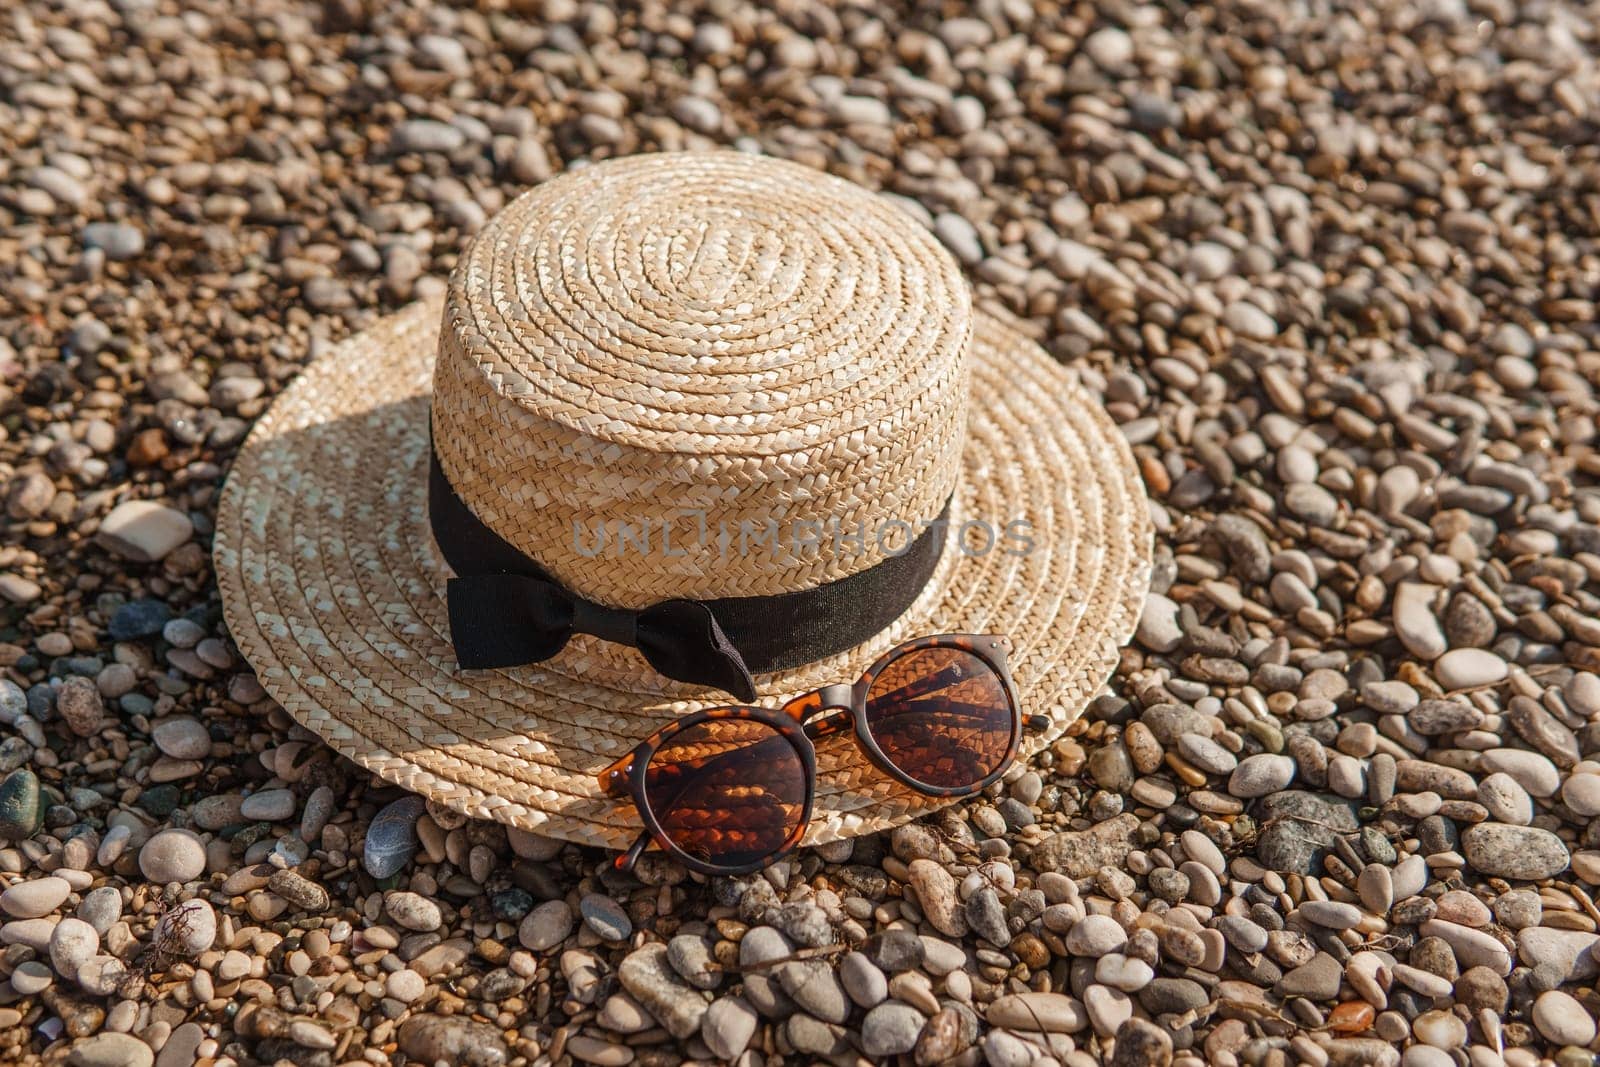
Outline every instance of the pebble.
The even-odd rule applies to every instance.
[[[211,748],[211,738],[204,726],[196,720],[187,718],[172,718],[153,724],[151,732],[152,739],[163,753],[175,759],[202,759],[209,755]]]
[[[36,960],[27,960],[18,964],[11,975],[11,984],[13,991],[22,996],[30,996],[40,993],[53,983],[53,974],[45,964]]]
[[[1383,714],[1407,714],[1419,705],[1420,699],[1415,688],[1403,681],[1373,681],[1361,687],[1361,696],[1363,701],[1374,710]]]
[[[756,1011],[743,998],[732,996],[718,999],[709,1005],[702,1020],[701,1036],[714,1055],[725,1061],[737,1060],[744,1052],[754,1035],[759,1021]]]
[[[107,259],[118,262],[136,258],[144,252],[145,240],[141,231],[131,224],[119,222],[91,222],[82,229],[82,241],[85,247],[102,251]]]
[[[840,980],[830,963],[820,960],[801,960],[782,964],[774,972],[781,986],[800,1008],[815,1017],[827,1022],[844,1024],[850,1013],[850,1004]]]
[[[1283,790],[1288,786],[1296,773],[1295,761],[1287,756],[1262,753],[1247,757],[1238,764],[1229,777],[1228,792],[1234,796],[1244,798],[1258,798]]]
[[[387,895],[384,900],[384,910],[386,915],[404,929],[422,932],[437,930],[443,923],[443,916],[438,904],[414,892],[395,892]]]
[[[1314,1000],[1332,1000],[1337,994],[1345,972],[1336,959],[1325,952],[1319,952],[1307,962],[1286,973],[1278,984],[1278,989],[1282,994],[1303,997]]]
[[[1167,1067],[1172,1061],[1174,1041],[1167,1030],[1147,1020],[1136,1018],[1129,1018],[1116,1031],[1114,1048],[1109,1061],[1109,1067]]]
[[[30,837],[42,826],[43,813],[39,780],[32,770],[25,768],[18,768],[9,772],[0,782],[0,839],[20,841]]]
[[[450,124],[428,119],[418,119],[400,122],[392,130],[389,143],[393,151],[400,153],[451,153],[465,144],[465,137],[460,130]]]
[[[553,900],[541,904],[528,913],[518,928],[518,941],[526,948],[536,952],[549,951],[567,939],[575,928],[575,918],[569,906],[562,900]]]
[[[1354,832],[1358,826],[1355,813],[1349,801],[1297,790],[1285,790],[1261,798],[1256,814],[1258,824],[1263,826],[1255,845],[1255,856],[1267,869],[1280,872],[1307,874],[1339,833]],[[1404,898],[1396,887],[1397,898]]]
[[[1114,1034],[1121,1025],[1132,1017],[1133,1001],[1124,993],[1103,985],[1094,984],[1087,987],[1084,992],[1083,1006],[1090,1024],[1096,1033],[1103,1036]]]
[[[39,918],[53,913],[64,903],[72,891],[71,883],[60,877],[46,877],[14,884],[0,894],[0,907],[6,914],[15,918],[26,919]]]
[[[1120,953],[1111,953],[1100,957],[1097,961],[1094,974],[1097,982],[1115,989],[1131,993],[1144,988],[1154,977],[1154,971],[1150,964],[1144,960],[1127,956]]]
[[[190,882],[199,877],[205,868],[205,846],[199,836],[190,831],[171,827],[154,834],[142,847],[139,854],[139,866],[145,877],[158,884]]]
[[[157,1060],[156,1067],[191,1067],[197,1061],[200,1047],[207,1039],[204,1031],[199,1024],[190,1022],[181,1024],[174,1029],[163,1045]]]
[[[407,1018],[398,1029],[398,1044],[401,1051],[418,1062],[432,1064],[442,1061],[467,1067],[503,1067],[511,1061],[510,1053],[499,1031],[492,1026],[455,1015],[418,1014]]]
[[[1468,828],[1461,833],[1462,849],[1468,863],[1476,870],[1484,874],[1508,879],[1534,881],[1552,877],[1569,867],[1570,857],[1567,848],[1555,834],[1545,829],[1485,822]]]
[[[1412,1024],[1413,1033],[1419,1041],[1434,1047],[1447,1050],[1460,1048],[1465,1044],[1467,1036],[1467,1026],[1454,1014],[1446,1011],[1429,1011],[1421,1014]]]
[[[0,678],[0,724],[15,726],[19,718],[28,712],[27,698],[22,689],[9,679]]]
[[[93,682],[87,678],[74,676],[64,680],[57,691],[56,700],[56,710],[72,732],[81,737],[90,737],[98,732],[105,717],[105,710],[103,698]]]
[[[85,1038],[73,1044],[66,1058],[71,1067],[152,1067],[156,1057],[149,1045],[129,1034],[106,1032]]]
[[[1393,977],[1397,981],[1425,996],[1435,998],[1442,998],[1450,995],[1453,988],[1451,981],[1444,977],[1403,964],[1395,964],[1392,970]]]
[[[1503,925],[1513,930],[1537,926],[1542,918],[1542,902],[1537,893],[1524,889],[1510,891],[1493,900],[1491,910],[1494,917]]]
[[[840,981],[852,1001],[862,1008],[869,1009],[882,1002],[888,996],[888,984],[886,976],[865,954],[853,951],[844,956],[840,961],[839,972]]]
[[[301,841],[314,841],[320,838],[322,831],[333,817],[336,800],[333,790],[326,785],[315,788],[306,801],[303,809],[299,833]]]
[[[1068,952],[1075,956],[1097,958],[1120,949],[1127,942],[1127,934],[1114,919],[1103,915],[1090,915],[1078,921],[1067,934],[1064,942]]]
[[[1087,878],[1104,866],[1119,866],[1133,848],[1132,837],[1140,822],[1132,814],[1121,814],[1082,831],[1062,831],[1044,839],[1033,850],[1031,861],[1036,870],[1047,873],[1058,873],[1071,878]]]
[[[80,989],[91,996],[103,997],[111,995],[122,988],[128,977],[128,970],[121,960],[105,955],[95,955],[82,963],[76,968],[75,979]]]
[[[590,893],[580,898],[579,909],[586,926],[603,939],[609,941],[625,941],[632,933],[632,924],[626,913],[617,902],[604,895]]]
[[[391,802],[377,813],[368,827],[362,847],[362,867],[374,878],[382,880],[394,876],[410,862],[418,847],[416,825],[424,810],[423,798],[412,795]]]
[[[157,562],[164,559],[193,536],[194,526],[188,515],[171,507],[147,500],[130,500],[119,504],[101,520],[96,539],[102,546],[127,559],[141,563]]]
[[[294,814],[296,807],[296,799],[292,791],[287,789],[270,789],[254,793],[244,798],[239,809],[240,817],[247,821],[280,821],[288,819]]]
[[[1502,658],[1487,650],[1476,648],[1457,648],[1444,653],[1434,664],[1434,672],[1441,686],[1448,690],[1459,690],[1491,685],[1504,680],[1510,671]]]
[[[1034,1045],[1002,1029],[993,1029],[983,1036],[980,1047],[985,1063],[992,1067],[1027,1067],[1034,1062],[1036,1054]]]
[[[1223,321],[1231,330],[1245,338],[1263,341],[1272,339],[1278,332],[1278,325],[1268,314],[1248,302],[1240,302],[1230,305],[1224,312]]]
[[[1494,772],[1482,779],[1478,785],[1477,801],[1484,806],[1490,818],[1496,821],[1513,825],[1526,825],[1532,821],[1534,811],[1533,802],[1526,789],[1512,776],[1503,772]]]
[[[1088,1027],[1089,1019],[1085,1003],[1060,993],[1033,992],[1009,994],[999,997],[988,1006],[985,1016],[990,1025],[1026,1032],[1065,1033],[1076,1033]]]
[[[655,942],[635,950],[622,961],[617,973],[622,985],[656,1021],[675,1037],[681,1039],[699,1031],[708,1004],[700,992],[682,981],[667,962],[665,946]]]
[[[967,932],[967,922],[957,897],[955,881],[943,866],[931,860],[917,859],[908,864],[909,884],[914,891],[928,921],[936,930],[947,936],[959,938]]]
[[[722,969],[711,956],[711,947],[704,938],[690,934],[679,934],[668,942],[668,960],[674,970],[690,984],[700,989],[710,990],[718,988],[722,983]]]
[[[1361,909],[1351,904],[1328,900],[1309,900],[1302,904],[1298,910],[1300,916],[1310,922],[1320,926],[1336,930],[1348,930],[1359,924],[1363,917]]]
[[[1233,754],[1223,747],[1210,739],[1193,734],[1185,734],[1180,738],[1179,751],[1190,762],[1211,774],[1229,774],[1235,770],[1239,762]]]
[[[969,928],[992,945],[1003,946],[1010,944],[1011,934],[998,893],[991,886],[980,886],[966,901],[964,912]]]
[[[933,229],[935,234],[964,264],[975,264],[984,258],[984,252],[980,238],[971,223],[957,214],[946,212],[935,217]]]
[[[1585,773],[1571,775],[1561,786],[1561,799],[1575,814],[1585,817],[1600,816],[1600,773]]]
[[[385,982],[385,994],[403,1004],[410,1004],[422,999],[427,989],[426,979],[414,970],[406,968],[390,973]]]
[[[1531,967],[1548,966],[1564,980],[1581,980],[1595,977],[1600,971],[1600,957],[1595,956],[1595,945],[1600,942],[1600,934],[1579,930],[1568,930],[1533,926],[1518,930],[1516,937],[1518,958]]]
[[[62,977],[75,978],[80,967],[96,954],[100,947],[99,934],[87,923],[75,918],[65,918],[56,924],[49,940],[49,955],[53,969]]]
[[[1483,966],[1502,976],[1510,972],[1511,963],[1509,954],[1500,941],[1486,933],[1440,920],[1430,918],[1420,924],[1418,930],[1425,937],[1438,937],[1448,943],[1463,968]]]
[[[863,1052],[870,1057],[885,1058],[909,1052],[915,1045],[925,1023],[924,1017],[913,1008],[890,1000],[868,1011],[862,1023],[861,1035]]]
[[[292,870],[280,868],[270,875],[266,884],[267,888],[294,908],[303,912],[318,913],[326,910],[330,903],[330,896],[325,888]]]
[[[1182,639],[1182,632],[1178,622],[1179,606],[1172,600],[1157,593],[1148,593],[1136,633],[1137,641],[1152,652],[1167,653],[1177,648]]]
[[[1478,898],[1462,890],[1451,890],[1438,897],[1435,901],[1437,918],[1447,921],[1473,927],[1484,927],[1491,921],[1491,911]]]
[[[1115,70],[1131,62],[1135,54],[1135,46],[1132,38],[1126,31],[1116,27],[1104,27],[1089,35],[1083,42],[1083,51],[1102,69]]]
[[[1223,934],[1228,943],[1246,953],[1258,953],[1268,945],[1268,933],[1260,924],[1246,917],[1237,915],[1225,915],[1218,918],[1217,927]]]
[[[1596,1023],[1594,1017],[1574,998],[1566,992],[1552,989],[1541,993],[1533,1003],[1531,1015],[1534,1024],[1545,1038],[1558,1046],[1587,1046],[1596,1038]]]
[[[167,910],[158,924],[155,941],[165,950],[183,957],[193,957],[211,948],[217,937],[218,921],[214,909],[204,900],[190,899]]]
[[[1408,651],[1419,659],[1431,662],[1446,653],[1447,645],[1441,622],[1432,605],[1437,591],[1428,585],[1412,582],[1401,582],[1396,588],[1394,596],[1393,617],[1395,632]]]
[[[1378,915],[1386,915],[1394,903],[1395,895],[1393,875],[1390,869],[1380,864],[1372,863],[1366,865],[1359,874],[1357,884],[1357,891],[1364,906],[1372,913]]]
[[[205,637],[205,631],[199,624],[188,618],[175,618],[166,623],[162,629],[162,635],[170,644],[183,649],[193,649]]]
[[[127,602],[117,608],[108,625],[109,636],[116,641],[137,641],[156,636],[172,618],[171,610],[164,600],[145,598]]]

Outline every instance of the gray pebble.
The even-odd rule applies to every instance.
[[[368,828],[362,849],[362,865],[372,877],[379,879],[391,877],[407,865],[415,854],[417,847],[416,824],[426,806],[422,797],[406,796],[389,804],[377,813]]]
[[[672,967],[685,981],[699,989],[715,990],[722,982],[722,969],[713,960],[710,946],[704,938],[690,934],[679,934],[668,942],[668,960]]]
[[[85,893],[77,911],[77,917],[90,925],[103,938],[114,923],[121,918],[123,911],[123,904],[120,891],[113,886],[102,886]]]
[[[102,251],[108,260],[121,261],[136,258],[144,252],[145,239],[140,230],[130,224],[120,223],[98,222],[89,224],[83,228],[82,239],[85,247]]]
[[[1262,753],[1245,758],[1239,762],[1229,778],[1228,791],[1234,796],[1244,798],[1262,797],[1284,790],[1293,778],[1296,770],[1293,759],[1285,756]]]
[[[627,939],[632,931],[632,925],[626,913],[616,901],[604,895],[591,893],[583,896],[579,903],[579,909],[585,924],[603,939],[609,941],[622,941]]]
[[[890,1057],[911,1051],[925,1023],[924,1017],[910,1006],[889,1000],[868,1012],[862,1024],[862,1049],[867,1055],[875,1057]]]
[[[1461,836],[1462,849],[1468,863],[1479,873],[1514,880],[1538,880],[1552,877],[1569,867],[1570,855],[1566,846],[1554,833],[1540,828],[1492,823],[1482,823],[1466,829]]]
[[[841,983],[853,1002],[862,1008],[869,1009],[882,1002],[888,996],[888,982],[883,972],[866,956],[859,952],[851,952],[841,959],[839,970]]]

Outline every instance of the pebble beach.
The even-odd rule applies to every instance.
[[[0,12],[0,1064],[141,1067],[914,1064],[918,1067],[1592,1067],[1600,1047],[1600,346],[1600,5],[1569,0],[1423,0],[1317,4],[925,3],[436,0],[17,0]],[[466,240],[518,192],[585,160],[716,145],[788,158],[880,190],[931,229],[966,270],[982,303],[1010,314],[1100,398],[1137,456],[1157,530],[1152,593],[1109,687],[1052,747],[981,797],[888,832],[801,851],[756,876],[707,879],[651,854],[625,876],[600,852],[461,816],[377,780],[325,747],[267,695],[223,626],[209,547],[219,489],[250,426],[306,362],[383,314],[439,293]]]

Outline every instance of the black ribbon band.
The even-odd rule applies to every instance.
[[[681,681],[714,686],[747,701],[756,699],[751,674],[789,669],[837,654],[864,642],[894,621],[913,603],[931,577],[944,546],[949,505],[903,551],[857,573],[817,587],[780,594],[695,601],[675,598],[636,611],[597,604],[566,590],[543,567],[487,527],[454,492],[435,455],[430,459],[429,518],[436,543],[457,576],[448,586],[452,638],[460,665],[468,669],[520,666],[550,658],[578,631],[638,649],[658,672]]]

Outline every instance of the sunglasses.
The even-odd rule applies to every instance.
[[[631,797],[644,823],[644,833],[615,863],[617,870],[629,871],[652,841],[686,868],[710,875],[746,874],[767,867],[793,850],[803,837],[812,812],[816,779],[816,740],[852,729],[855,743],[875,768],[913,790],[932,797],[958,797],[978,793],[1002,775],[1017,753],[1023,724],[1006,661],[1010,640],[999,635],[944,635],[921,638],[895,647],[876,660],[854,684],[833,684],[794,698],[778,710],[736,705],[706,709],[668,724],[599,775],[599,785],[611,798]],[[1048,721],[1036,715],[1026,725],[1038,729]]]

